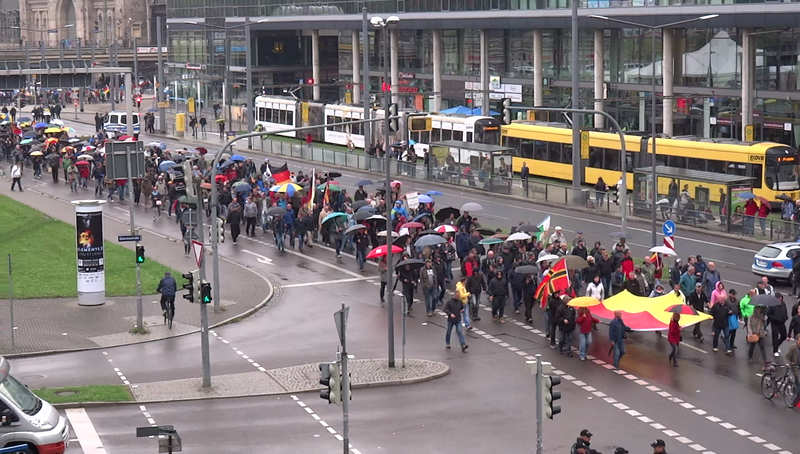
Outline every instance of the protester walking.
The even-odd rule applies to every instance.
[[[461,347],[462,352],[466,351],[468,347],[466,343],[461,325],[461,315],[463,311],[463,305],[461,300],[456,298],[452,298],[445,304],[444,311],[447,316],[447,327],[445,340],[447,349],[451,348],[450,344],[452,328],[455,328]]]

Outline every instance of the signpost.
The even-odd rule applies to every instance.
[[[118,242],[136,242],[141,241],[142,238],[141,235],[120,235],[122,236],[118,236]]]
[[[673,220],[668,220],[663,223],[662,230],[662,232],[665,237],[669,237],[674,236],[674,235],[676,231],[676,225]]]
[[[203,260],[203,255],[204,247],[203,243],[197,240],[192,239],[191,241],[194,257],[198,268],[200,267]]]
[[[343,440],[343,453],[346,454],[350,453],[349,432],[349,411],[350,389],[350,379],[348,369],[348,357],[346,345],[346,329],[349,312],[349,308],[342,302],[342,308],[334,313],[334,317],[337,331],[342,349],[341,354],[341,370],[342,378],[341,382],[342,390],[341,397],[343,416],[343,428],[342,432]]]

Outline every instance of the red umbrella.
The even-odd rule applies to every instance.
[[[82,160],[81,161],[77,161],[75,164],[76,166],[80,166],[84,165],[89,166],[90,164],[89,162]]]
[[[198,151],[200,155],[204,155],[208,153],[207,149],[203,147],[198,147],[197,146],[196,151]]]
[[[455,232],[458,230],[456,228],[450,225],[441,225],[443,226],[436,227],[434,230],[439,233],[450,233]]]
[[[375,248],[367,254],[366,258],[368,259],[380,257],[387,255],[387,245],[382,245]],[[402,252],[403,250],[402,248],[394,245],[392,245],[392,253],[394,254]]]
[[[698,315],[697,310],[690,305],[684,304],[677,304],[668,307],[665,312],[677,313],[683,315]]]
[[[128,139],[132,137],[128,136],[129,135],[123,135],[116,138],[117,141],[123,141]]]
[[[413,222],[409,222],[402,225],[402,227],[411,229],[412,228],[424,228],[424,225],[419,222],[411,221]]]

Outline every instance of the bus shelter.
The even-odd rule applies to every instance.
[[[656,208],[662,220],[671,219],[677,222],[696,225],[717,221],[724,223],[729,234],[732,228],[737,229],[736,222],[730,222],[732,207],[743,204],[745,200],[740,196],[751,193],[755,177],[719,173],[664,166],[656,166],[656,175],[658,183],[656,201]],[[650,216],[652,212],[652,166],[634,169],[634,182],[632,202],[632,213],[637,216]],[[713,210],[712,206],[721,207],[721,210]]]
[[[448,140],[430,143],[430,157],[428,169],[428,178],[453,184],[482,188],[490,192],[510,194],[512,185],[513,171],[513,148],[495,145],[491,145],[453,140]]]

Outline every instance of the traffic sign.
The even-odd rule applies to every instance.
[[[118,242],[136,242],[141,241],[142,238],[141,235],[124,235],[122,236],[118,236]]]
[[[192,240],[192,247],[197,266],[200,267],[202,262],[204,247],[202,242],[196,240]]]
[[[663,223],[662,230],[662,232],[665,237],[668,236],[674,236],[674,235],[676,231],[676,225],[673,220],[668,220]]]

